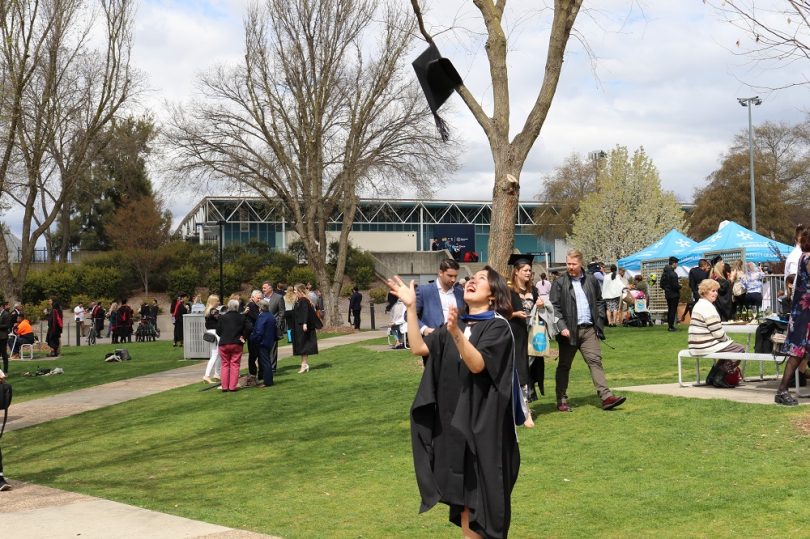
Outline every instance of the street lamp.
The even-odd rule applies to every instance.
[[[218,220],[217,223],[219,227],[219,285],[219,289],[220,301],[225,305],[224,290],[223,265],[223,242],[224,244],[223,230],[225,222],[224,220]]]
[[[219,289],[220,301],[224,302],[224,286],[223,263],[223,246],[224,240],[223,229],[225,224],[225,220],[220,220],[215,223],[219,226],[218,243],[219,275]],[[201,229],[200,234],[200,244],[204,244],[204,232],[206,225],[205,223],[197,223],[196,226]]]
[[[588,153],[588,158],[593,162],[594,166],[594,174],[595,172],[594,180],[598,179],[598,173],[600,161],[607,157],[607,153],[601,149],[597,151],[592,151]]]
[[[737,98],[740,105],[748,109],[749,150],[750,187],[751,213],[751,229],[756,233],[756,214],[754,165],[754,154],[752,128],[752,108],[756,105],[760,105],[763,101],[757,96],[746,98]]]

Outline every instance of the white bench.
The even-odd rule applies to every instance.
[[[704,359],[715,361],[720,360],[747,361],[770,362],[776,363],[779,356],[775,356],[771,353],[725,352],[718,352],[700,356],[692,355],[688,349],[679,351],[678,356],[678,370],[679,386],[684,387],[682,367],[683,358],[694,359],[696,363],[696,380],[695,385],[701,384],[700,369],[700,361]],[[798,373],[797,375],[797,388],[798,386]]]

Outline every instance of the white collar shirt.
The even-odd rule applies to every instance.
[[[455,287],[454,286],[449,289],[449,291],[444,291],[438,279],[435,281],[439,293],[439,297],[441,302],[444,321],[446,324],[449,314],[449,310],[451,306],[457,307],[457,303],[455,297],[454,291]]]

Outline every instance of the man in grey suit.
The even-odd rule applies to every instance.
[[[262,291],[264,295],[264,299],[268,301],[269,305],[269,312],[275,317],[277,326],[277,341],[286,335],[285,310],[285,305],[283,295],[273,289],[270,283],[266,281],[262,284]],[[271,351],[271,362],[273,374],[277,370],[278,351],[277,344]]]

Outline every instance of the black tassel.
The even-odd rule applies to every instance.
[[[438,131],[443,142],[448,142],[450,133],[449,132],[449,128],[445,120],[438,115],[439,114],[434,112],[433,114]]]

